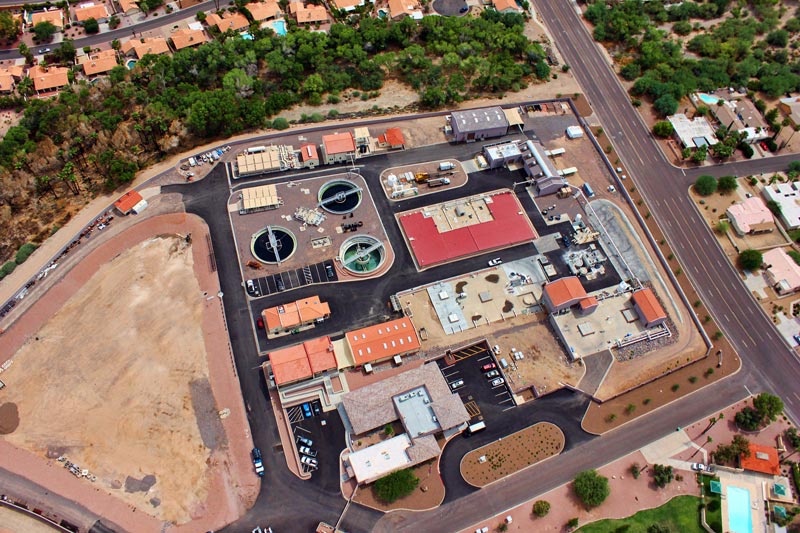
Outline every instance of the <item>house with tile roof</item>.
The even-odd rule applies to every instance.
[[[297,328],[330,318],[330,309],[328,303],[320,301],[317,295],[263,310],[262,315],[268,333],[272,334],[287,333]]]
[[[110,15],[109,14],[105,4],[80,4],[72,10],[75,23],[82,23],[93,18],[99,23],[107,22]]]
[[[176,30],[171,34],[170,38],[173,48],[177,51],[184,49],[201,45],[209,41],[209,38],[203,29],[196,29],[188,28],[186,29],[180,29]]]
[[[269,0],[261,2],[255,2],[249,3],[244,6],[251,14],[254,21],[259,22],[268,21],[277,18],[282,15],[280,7],[274,0]]]
[[[139,59],[148,54],[157,55],[171,53],[166,39],[162,37],[150,38],[132,39],[121,45],[121,52],[126,55],[132,55]]]
[[[49,22],[55,26],[60,31],[62,31],[64,26],[64,21],[63,10],[56,8],[51,8],[51,9],[33,13],[31,13],[29,27],[31,30],[38,24],[44,22]]]
[[[249,27],[249,22],[243,14],[236,12],[237,13],[224,12],[221,17],[218,13],[213,13],[207,16],[206,21],[209,27],[214,26],[222,33],[232,30],[238,32]]]
[[[300,1],[294,1],[289,4],[289,10],[299,24],[318,24],[330,22],[330,16],[324,6],[309,4],[305,4]]]
[[[28,70],[28,76],[33,80],[34,86],[34,90],[39,94],[52,92],[69,85],[69,80],[68,75],[69,69],[64,67],[35,65]]]
[[[110,72],[115,67],[119,65],[116,51],[111,49],[80,56],[76,57],[76,62],[81,65],[86,76],[91,77]]]

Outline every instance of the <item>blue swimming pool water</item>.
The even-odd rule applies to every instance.
[[[727,500],[728,530],[732,533],[752,533],[752,518],[750,506],[750,495],[749,490],[734,486],[727,486]]]
[[[127,69],[131,70],[133,69],[137,62],[137,60],[133,59],[131,59],[126,62]]]
[[[716,104],[719,102],[720,98],[706,93],[698,93],[698,97],[703,103],[708,104]]]
[[[378,14],[380,18],[386,18],[388,15],[388,11],[384,9],[378,9]]]
[[[277,34],[281,36],[286,35],[287,31],[286,28],[286,24],[284,20],[276,20],[272,22],[272,26],[274,30]]]
[[[254,40],[254,38],[252,34],[246,32],[241,34],[242,39],[250,41]]]

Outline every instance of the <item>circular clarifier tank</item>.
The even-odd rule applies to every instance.
[[[322,185],[319,192],[318,199],[323,209],[334,214],[346,214],[355,210],[360,204],[362,200],[362,191],[357,185],[349,181],[343,180],[333,180]]]
[[[264,263],[271,264],[275,264],[288,259],[295,253],[297,246],[297,242],[293,233],[288,229],[278,226],[268,226],[268,227],[254,234],[251,240],[251,252],[255,258]]]
[[[368,274],[373,272],[382,266],[385,260],[385,251],[383,243],[376,238],[368,235],[361,235],[348,238],[341,246],[340,251],[339,258],[343,267],[350,272],[354,274],[361,275]]]

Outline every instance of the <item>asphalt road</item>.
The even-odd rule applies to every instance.
[[[104,32],[74,40],[74,45],[77,50],[87,46],[93,46],[132,36],[135,32],[139,34],[150,30],[175,24],[185,19],[192,19],[200,11],[207,11],[215,8],[214,0],[211,0],[175,11],[172,13],[148,18],[135,25]],[[0,60],[14,59],[23,57],[16,48],[0,50]],[[0,0],[0,7],[19,5],[18,1]],[[37,45],[31,49],[37,49],[41,46],[46,46],[54,50],[60,47],[61,43],[51,43],[44,45]]]

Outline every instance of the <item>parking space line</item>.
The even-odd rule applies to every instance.
[[[488,355],[487,356],[479,358],[478,361],[481,361],[492,358]]]
[[[497,396],[501,396],[509,393],[506,392],[508,391],[504,391],[502,392],[494,395],[497,397]]]
[[[310,434],[311,432],[311,431],[304,428],[300,426],[295,426],[295,431],[299,429],[300,430],[305,431],[305,432]]]
[[[444,376],[446,379],[459,373],[461,372],[459,370],[455,370],[455,371],[449,374],[444,374]]]
[[[513,405],[507,408],[503,409],[503,413],[504,412],[508,410],[512,409],[516,407],[517,406]]]
[[[499,402],[497,403],[501,404],[512,400],[512,398],[510,397],[506,399]]]

